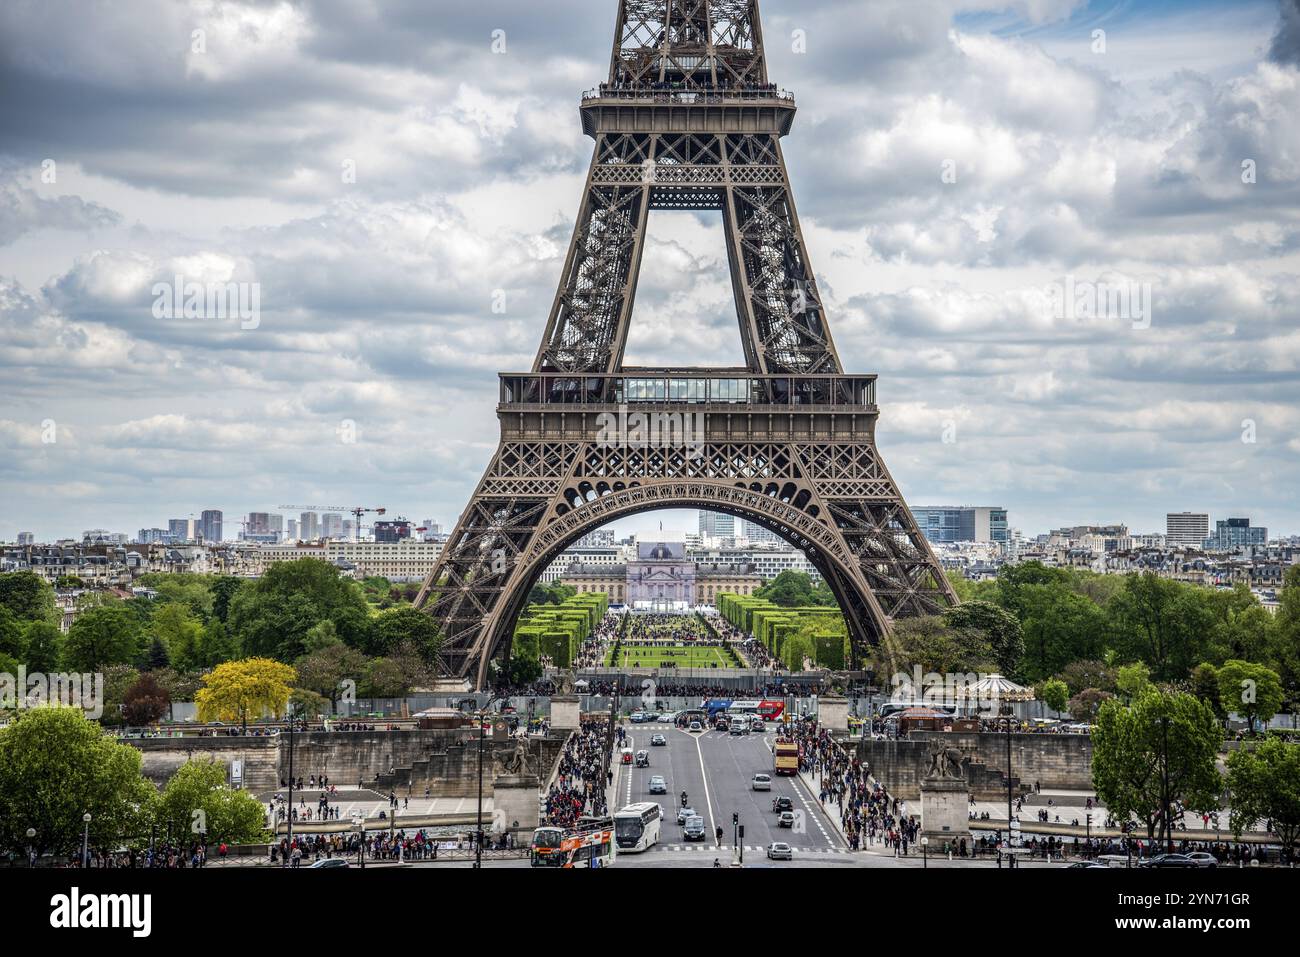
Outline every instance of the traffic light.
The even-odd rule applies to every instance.
[[[738,825],[739,821],[739,817],[738,812],[733,812],[733,826]]]
[[[745,833],[745,829],[743,825],[739,825],[738,830],[738,837],[743,840]]]

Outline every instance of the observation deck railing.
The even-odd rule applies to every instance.
[[[614,86],[606,83],[582,93],[582,101],[597,100],[613,100],[670,103],[686,105],[718,105],[730,103],[745,103],[778,101],[786,105],[794,104],[794,94],[779,88],[774,84],[733,87],[687,87],[657,84],[629,86]]]
[[[532,406],[615,406],[623,404],[685,405],[717,405],[771,408],[844,407],[854,410],[875,412],[875,375],[831,374],[795,375],[756,375],[743,370],[714,369],[681,371],[627,370],[617,375],[581,375],[565,373],[500,373],[500,403],[501,407]]]

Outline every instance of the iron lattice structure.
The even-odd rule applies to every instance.
[[[896,618],[940,612],[957,600],[875,447],[875,376],[843,373],[808,260],[780,143],[795,117],[794,98],[768,82],[757,0],[620,0],[608,81],[584,95],[580,115],[595,147],[574,232],[543,339],[530,372],[501,374],[499,412],[501,444],[416,600],[442,627],[444,666],[485,686],[488,661],[509,651],[512,627],[540,573],[571,541],[619,517],[657,508],[706,508],[730,513],[767,527],[805,551],[836,594],[849,625],[855,657],[887,635]],[[651,209],[718,210],[722,219],[746,367],[739,369],[637,369],[622,364]],[[654,417],[670,431],[669,441],[609,440],[609,422],[629,410]]]

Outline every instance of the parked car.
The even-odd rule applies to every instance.
[[[343,858],[323,858],[312,863],[309,867],[313,869],[340,868],[345,868],[349,867],[348,861]]]
[[[788,843],[782,842],[773,842],[767,846],[767,858],[771,860],[792,860],[793,856],[792,852],[792,848]]]
[[[1140,866],[1152,868],[1193,868],[1199,866],[1186,855],[1175,853],[1168,853],[1158,855],[1141,862]]]
[[[1214,856],[1206,852],[1191,852],[1185,856],[1196,866],[1202,868],[1217,868],[1219,862]]]

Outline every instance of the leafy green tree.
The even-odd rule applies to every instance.
[[[171,840],[186,844],[196,842],[210,844],[226,843],[233,844],[261,843],[269,836],[265,823],[265,809],[252,794],[227,786],[225,767],[212,761],[192,760],[179,768],[169,780],[158,801],[157,819],[163,833]]]
[[[1011,613],[1024,625],[1029,617],[1026,589],[1035,586],[1053,586],[1063,591],[1068,590],[1069,576],[1066,570],[1048,567],[1037,561],[1030,561],[1013,564],[1006,564],[1000,567],[997,580],[998,604]]]
[[[558,582],[548,584],[538,583],[530,590],[528,604],[548,604],[557,605],[578,593],[575,587]]]
[[[196,619],[200,622],[208,620],[212,614],[214,599],[211,589],[211,579],[206,576],[184,575],[165,575],[163,576],[141,576],[158,594],[157,603],[163,607],[174,604],[182,605],[190,617]]]
[[[1178,801],[1193,811],[1217,810],[1222,783],[1215,764],[1222,734],[1211,708],[1191,695],[1147,686],[1128,707],[1113,699],[1102,704],[1091,732],[1093,750],[1092,775],[1098,796],[1115,818],[1125,820],[1133,815],[1146,824],[1148,838],[1156,841],[1158,824],[1160,844],[1167,843],[1168,834],[1163,809]]]
[[[79,589],[85,587],[84,581],[80,578],[74,575],[63,575],[58,578],[55,583],[55,589],[59,591],[65,591]]]
[[[230,633],[226,624],[219,618],[215,617],[203,627],[198,637],[192,667],[197,670],[209,669],[228,661],[234,660],[239,657],[239,649],[236,641]]]
[[[1247,718],[1250,733],[1254,733],[1257,723],[1267,723],[1280,709],[1283,699],[1283,691],[1279,675],[1267,666],[1238,660],[1228,660],[1218,670],[1221,703],[1224,710],[1237,713]]]
[[[230,604],[235,595],[247,584],[245,580],[231,576],[219,576],[211,580],[209,587],[212,597],[212,604],[211,613],[214,618],[224,623],[228,620]]]
[[[1216,664],[1231,658],[1259,663],[1269,663],[1274,627],[1273,615],[1268,612],[1245,584],[1238,583],[1229,593],[1214,593],[1219,600],[1221,618],[1214,627],[1210,641]]]
[[[402,697],[409,692],[410,686],[400,665],[396,662],[381,657],[372,659],[366,666],[359,692],[361,696],[369,698],[385,698]]]
[[[63,645],[64,663],[68,670],[89,673],[102,671],[110,665],[133,662],[141,651],[141,636],[137,620],[121,602],[114,602],[89,609],[78,614],[69,629]]]
[[[1126,575],[1124,589],[1110,602],[1111,626],[1116,648],[1125,659],[1148,663],[1156,680],[1177,681],[1188,677],[1192,667],[1212,654],[1210,644],[1217,618],[1213,593],[1207,589],[1183,584],[1148,573]]]
[[[31,570],[0,574],[0,605],[6,608],[13,616],[21,621],[45,621],[57,626],[61,617],[56,606],[54,588]]]
[[[987,579],[977,580],[968,579],[958,569],[948,569],[945,573],[948,580],[957,595],[959,601],[963,603],[971,601],[985,601],[997,604],[1001,598],[996,580]]]
[[[1202,663],[1192,670],[1190,691],[1194,696],[1207,704],[1215,714],[1220,723],[1226,719],[1227,713],[1222,704],[1220,684],[1217,670],[1214,665],[1207,663]]]
[[[1300,564],[1294,564],[1288,567],[1284,575],[1283,586],[1278,595],[1279,608],[1276,615],[1271,643],[1272,647],[1271,662],[1280,675],[1285,698],[1293,708],[1300,708]]]
[[[891,671],[911,673],[918,665],[923,672],[937,672],[942,674],[978,672],[990,670],[993,663],[993,651],[986,637],[979,631],[950,627],[941,615],[904,619],[896,623],[889,644],[889,650],[892,660],[887,664]]]
[[[24,639],[26,646],[26,664],[30,672],[52,673],[58,671],[62,655],[63,635],[58,627],[45,621],[33,621],[28,624],[24,633]]]
[[[187,604],[178,602],[160,606],[153,616],[149,632],[153,639],[161,642],[167,652],[167,660],[160,662],[150,661],[150,668],[166,667],[173,659],[181,670],[194,670],[200,667],[198,647],[203,627],[199,620],[191,612]]]
[[[170,657],[166,645],[159,637],[155,636],[150,643],[145,662],[145,670],[154,670],[170,666]]]
[[[328,702],[324,696],[305,688],[294,688],[290,696],[290,705],[291,713],[296,717],[310,719],[314,719],[323,713]]]
[[[776,577],[754,592],[754,596],[771,601],[775,604],[784,607],[808,606],[814,603],[814,588],[811,577],[807,573],[789,569],[780,572]]]
[[[1025,584],[1018,587],[1015,594],[1023,629],[1025,650],[1019,669],[1019,676],[1032,682],[1061,671],[1076,659],[1097,659],[1102,654],[1107,632],[1106,613],[1091,600],[1070,591],[1063,581],[1040,584]]]
[[[960,630],[973,631],[982,635],[987,642],[999,669],[1006,676],[1016,676],[1025,648],[1024,637],[1020,623],[1013,615],[997,605],[986,601],[972,600],[953,607],[945,613],[944,618],[949,627]]]
[[[360,686],[367,664],[365,656],[335,640],[333,644],[327,645],[299,658],[294,665],[298,675],[298,686],[323,696],[333,705],[337,704],[345,680],[351,680]]]
[[[194,700],[196,692],[201,685],[200,675],[193,672],[181,672],[169,667],[150,672],[150,676],[154,679],[169,703],[169,719],[174,717],[174,703],[178,701],[188,702]]]
[[[1126,701],[1130,702],[1151,684],[1151,671],[1143,661],[1130,664],[1122,666],[1118,669],[1116,681],[1117,690]]]
[[[79,708],[44,707],[22,711],[8,727],[0,728],[0,846],[22,853],[29,842],[25,834],[29,826],[37,831],[32,842],[37,853],[70,853],[80,848],[83,830],[82,814],[90,813],[89,838],[92,847],[116,848],[146,842],[157,793],[141,774],[141,751],[105,736],[99,725],[87,719]]]
[[[27,649],[27,640],[24,625],[7,607],[0,605],[0,654],[4,654],[20,661],[25,660]]]
[[[1297,845],[1300,841],[1300,745],[1287,743],[1277,739],[1265,739],[1253,749],[1242,748],[1232,751],[1227,758],[1227,782],[1231,795],[1230,825],[1236,838],[1240,839],[1243,832],[1260,822],[1280,840],[1285,862],[1295,861]]]
[[[1041,687],[1040,696],[1046,705],[1054,711],[1059,713],[1065,710],[1069,699],[1069,694],[1067,684],[1059,679],[1053,678],[1045,681]]]
[[[254,584],[237,592],[231,603],[228,623],[245,653],[287,661],[294,660],[304,652],[307,632],[317,623],[326,620],[332,621],[340,638],[351,647],[363,649],[367,646],[371,624],[368,607],[358,583],[341,577],[334,565],[319,559],[305,558],[275,564]]]
[[[1112,693],[1116,690],[1116,669],[1101,659],[1082,659],[1067,664],[1058,675],[1067,685],[1072,696],[1087,688],[1092,688]]]
[[[140,678],[140,672],[130,664],[114,664],[103,667],[104,685],[104,695],[103,712],[100,722],[105,725],[122,725],[125,721],[123,713],[127,694]]]
[[[337,631],[332,621],[325,620],[318,623],[309,629],[304,640],[304,651],[309,654],[326,647],[342,643],[338,636]]]
[[[417,648],[424,659],[430,662],[435,659],[440,643],[439,628],[432,616],[410,607],[401,607],[382,612],[375,617],[371,630],[371,640],[367,653],[377,656],[388,656],[399,644],[408,643]]]

